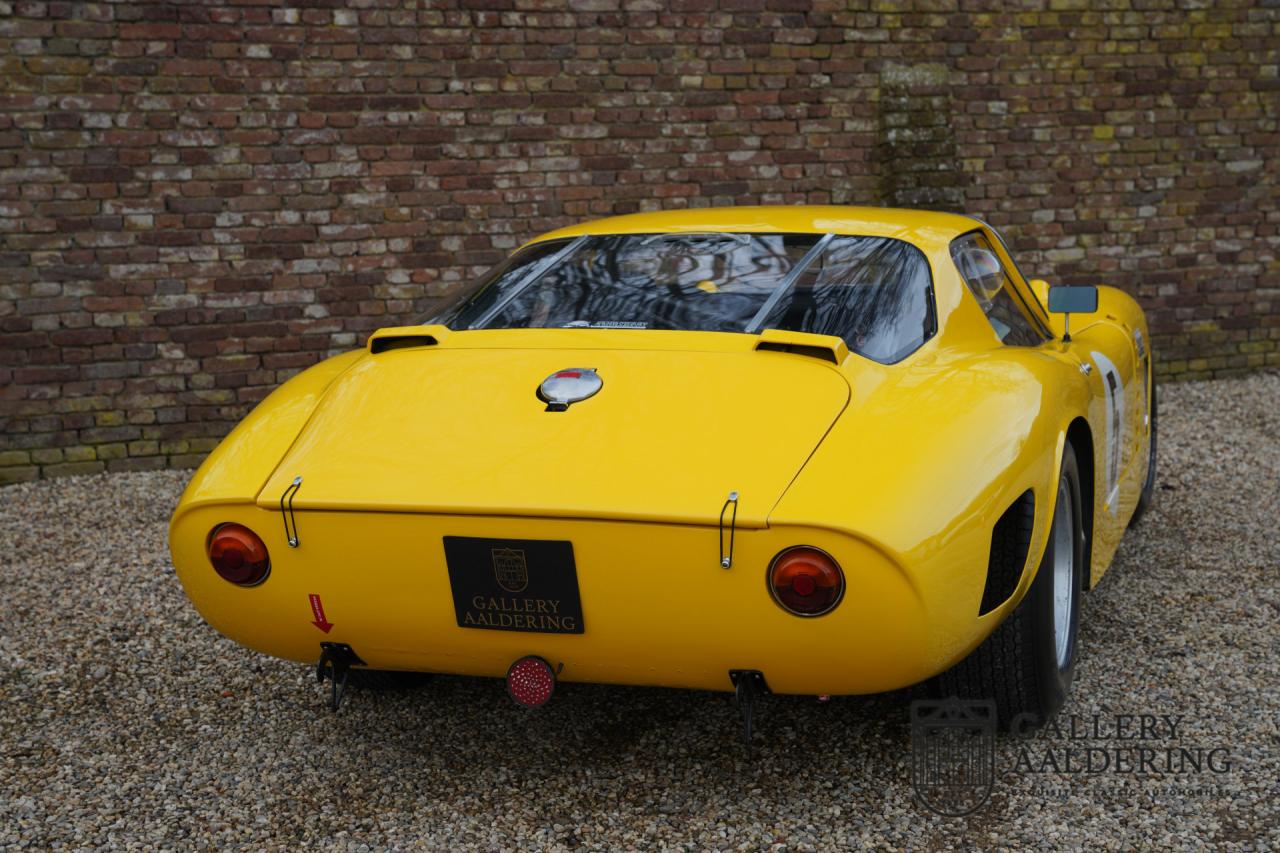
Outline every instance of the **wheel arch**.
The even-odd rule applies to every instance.
[[[1068,426],[1066,433],[1066,442],[1070,444],[1075,451],[1081,483],[1083,521],[1086,539],[1085,556],[1085,564],[1083,573],[1083,587],[1086,592],[1091,587],[1092,567],[1092,552],[1094,513],[1096,499],[1095,484],[1094,446],[1092,432],[1087,420],[1082,416],[1076,416]]]

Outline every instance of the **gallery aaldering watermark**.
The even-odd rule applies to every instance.
[[[1200,742],[1191,733],[1191,717],[1177,713],[1060,714],[1039,728],[1029,720],[1012,720],[1009,735],[998,736],[995,706],[991,700],[954,700],[918,701],[911,703],[911,780],[918,797],[927,808],[944,815],[959,816],[975,812],[985,804],[998,783],[1016,784],[1020,790],[1052,794],[1054,789],[1046,782],[1088,778],[1091,786],[1105,779],[1107,784],[1174,787],[1182,796],[1199,791],[1210,793],[1233,766],[1228,747]]]

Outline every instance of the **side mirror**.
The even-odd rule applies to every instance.
[[[1097,309],[1098,294],[1096,286],[1059,286],[1050,288],[1048,298],[1048,311],[1055,313],[1094,313]]]
[[[1063,342],[1070,342],[1069,321],[1069,315],[1073,313],[1094,313],[1097,309],[1098,299],[1097,288],[1093,286],[1060,286],[1050,288],[1048,296],[1048,308],[1050,312],[1064,314],[1064,329]]]

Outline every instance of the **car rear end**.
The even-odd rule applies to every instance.
[[[770,521],[771,513],[849,410],[889,381],[888,367],[921,347],[936,331],[929,262],[893,225],[875,224],[875,236],[836,235],[823,211],[796,232],[752,233],[754,214],[732,229],[647,233],[647,222],[631,222],[619,233],[554,235],[521,251],[425,325],[377,332],[363,353],[302,402],[281,399],[293,441],[250,476],[240,447],[255,446],[255,466],[278,446],[265,416],[214,454],[175,514],[171,538],[174,562],[190,596],[210,624],[251,648],[300,661],[316,661],[327,642],[369,667],[498,676],[532,655],[567,680],[730,690],[733,671],[754,671],[775,693],[860,694],[909,685],[935,673],[979,638],[970,617],[963,626],[944,614],[972,591],[971,572],[928,576],[860,524],[844,488],[825,490],[830,504],[785,525]],[[230,484],[209,495],[202,487],[210,469]]]
[[[783,693],[846,694],[874,692],[910,684],[930,675],[925,609],[907,574],[884,554],[858,538],[814,527],[777,527],[733,530],[731,565],[723,567],[728,542],[719,526],[606,520],[384,512],[296,511],[297,548],[288,545],[282,513],[250,504],[213,504],[193,507],[175,519],[172,540],[175,565],[190,597],[211,626],[245,645],[272,655],[304,662],[316,662],[323,642],[347,644],[368,667],[502,677],[519,658],[534,654],[553,665],[560,680],[729,690],[731,670],[759,670],[771,690]],[[244,584],[218,574],[207,551],[213,533],[229,523],[251,530],[270,554],[267,576]],[[841,589],[821,590],[826,568],[819,553],[839,566]],[[789,551],[791,567],[780,588],[771,583],[771,572]],[[816,555],[793,551],[798,545],[816,549]]]

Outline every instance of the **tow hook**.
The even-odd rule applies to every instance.
[[[735,702],[741,714],[743,723],[743,738],[748,758],[752,758],[752,740],[756,697],[770,693],[769,689],[762,673],[756,670],[729,670],[729,677],[735,689]]]
[[[337,712],[344,696],[350,670],[353,665],[364,665],[364,661],[357,655],[349,645],[341,643],[321,642],[321,653],[316,669],[317,679],[322,685],[327,674],[332,684],[330,707],[332,711]]]

